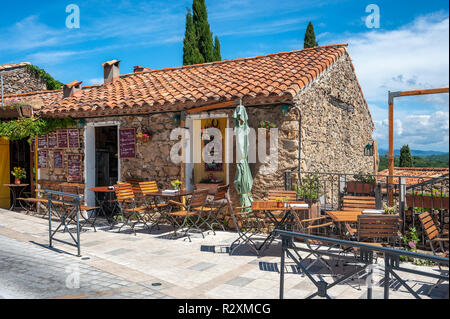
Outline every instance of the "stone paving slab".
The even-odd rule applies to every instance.
[[[209,233],[204,239],[199,235],[191,236],[192,243],[184,238],[171,239],[169,227],[162,227],[150,234],[138,228],[136,236],[131,232],[117,232],[118,227],[93,230],[88,228],[81,236],[81,251],[83,258],[74,257],[76,248],[55,242],[54,250],[48,249],[47,221],[43,219],[14,212],[0,210],[0,236],[6,240],[15,240],[22,244],[27,243],[26,248],[16,250],[14,258],[7,254],[0,258],[0,271],[13,265],[17,265],[13,280],[7,283],[0,281],[0,292],[5,287],[13,288],[16,284],[25,298],[53,297],[84,298],[216,298],[224,299],[235,298],[279,298],[280,264],[280,243],[276,240],[262,257],[258,257],[250,250],[244,247],[231,257],[227,248],[236,237],[234,232],[217,231],[215,236]],[[299,272],[292,260],[287,259],[285,282],[285,298],[304,298],[318,290],[310,280]],[[329,294],[335,298],[362,298],[366,293],[365,278],[358,281],[348,281],[330,289]],[[68,276],[63,266],[67,266],[67,259],[79,266],[82,284],[87,286],[75,291],[68,289],[60,282]],[[401,275],[409,284],[426,299],[425,293],[435,280],[408,274]],[[312,268],[315,278],[332,283],[336,278],[330,275],[328,270],[318,263]],[[40,271],[33,275],[55,291],[44,290],[42,294],[38,293],[40,285],[38,279],[32,279],[29,290],[26,285],[29,274],[28,270],[34,267]],[[391,294],[391,298],[413,298],[404,288],[393,281]],[[448,282],[433,290],[432,298],[448,298]],[[437,267],[426,267],[407,264],[411,268],[437,272]],[[52,254],[52,259],[56,262],[48,263],[48,254]],[[161,283],[161,286],[152,286],[153,283]],[[12,298],[4,292],[3,297]],[[3,245],[0,241],[0,252]]]

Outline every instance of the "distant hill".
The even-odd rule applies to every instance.
[[[444,168],[449,167],[449,153],[436,152],[440,154],[434,155],[426,155],[418,156],[413,154],[413,167],[438,168]],[[379,171],[385,170],[388,166],[388,158],[383,155],[386,153],[380,153],[380,158]],[[395,156],[394,162],[394,166],[397,167],[399,166],[399,156]]]
[[[411,154],[414,156],[424,156],[439,155],[443,155],[450,154],[447,152],[433,151],[429,151],[415,150],[411,149]],[[383,157],[387,152],[388,154],[388,150],[384,149],[379,149],[379,153],[380,157]],[[400,155],[400,151],[401,150],[397,149],[395,150],[394,151],[394,156],[398,156]]]

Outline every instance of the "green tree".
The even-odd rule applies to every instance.
[[[205,0],[194,0],[192,8],[193,10],[193,22],[196,34],[197,42],[197,46],[199,50],[201,55],[203,56],[204,62],[213,62],[213,44],[212,35],[210,30],[210,26],[208,22],[207,8],[206,7]]]
[[[410,150],[409,145],[403,145],[403,146],[400,151],[400,155],[399,166],[402,167],[413,167],[413,159]]]
[[[313,24],[310,22],[309,22],[305,33],[304,42],[304,48],[308,48],[317,47],[318,45],[318,43],[316,41]]]
[[[184,42],[183,53],[183,65],[201,64],[205,62],[203,57],[200,52],[197,46],[197,38],[195,29],[193,21],[193,17],[191,12],[189,8],[187,8],[186,21],[186,26]]]
[[[213,53],[213,60],[216,61],[220,61],[222,60],[221,55],[220,42],[218,37],[216,35],[215,38]]]

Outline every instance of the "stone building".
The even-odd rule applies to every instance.
[[[37,114],[46,117],[71,117],[78,121],[79,144],[77,148],[64,149],[64,168],[52,168],[52,153],[60,149],[48,150],[48,166],[39,170],[39,179],[71,181],[75,175],[69,173],[68,154],[81,154],[83,158],[77,169],[81,174],[76,181],[86,184],[86,190],[93,186],[134,179],[155,180],[164,188],[170,187],[170,181],[179,179],[187,189],[192,189],[196,184],[212,178],[230,184],[232,202],[239,202],[233,183],[236,162],[207,164],[200,155],[205,144],[202,140],[204,129],[215,127],[222,133],[222,153],[232,150],[236,154],[235,144],[226,129],[234,126],[233,112],[240,102],[247,108],[249,126],[256,129],[256,137],[250,144],[265,144],[267,153],[271,139],[279,161],[274,171],[266,175],[268,167],[258,156],[255,162],[250,164],[254,181],[253,198],[263,198],[268,189],[284,188],[283,176],[286,169],[294,172],[294,183],[297,170],[309,171],[357,173],[377,173],[377,152],[372,156],[364,156],[364,146],[374,143],[372,136],[374,124],[345,44],[339,44],[241,59],[156,70],[136,69],[134,73],[119,75],[120,61],[115,60],[104,63],[105,84],[81,88],[81,82],[73,82],[66,85],[64,90],[51,93],[60,97],[38,107]],[[184,162],[175,163],[170,159],[171,148],[179,142],[178,136],[170,136],[174,129],[182,127],[189,132],[189,148],[183,149]],[[270,121],[278,130],[278,135],[257,135],[261,121]],[[87,202],[92,204],[93,194],[86,193]],[[143,137],[147,132],[152,138]]]
[[[32,92],[45,90],[47,89],[47,85],[45,81],[28,68],[26,66],[31,64],[28,62],[23,62],[19,63],[4,64],[0,65],[0,74],[3,79],[3,95],[12,94]]]

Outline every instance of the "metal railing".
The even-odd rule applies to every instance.
[[[64,243],[72,246],[77,247],[77,256],[81,257],[80,226],[80,201],[83,197],[80,195],[67,193],[45,189],[44,192],[48,197],[49,234],[49,247],[53,247],[53,241]],[[70,236],[73,242],[69,242],[54,237],[63,226],[63,233],[67,232]],[[54,231],[52,228],[52,214],[56,214],[60,222]],[[68,226],[74,220],[76,224],[76,238]]]
[[[342,199],[348,195],[370,196],[375,198],[376,209],[382,209],[392,201],[397,208],[402,220],[401,232],[405,234],[410,228],[419,226],[420,240],[419,244],[425,249],[425,236],[421,229],[421,224],[418,218],[419,214],[425,211],[435,212],[436,220],[440,226],[440,231],[444,231],[444,222],[449,215],[449,174],[438,177],[416,176],[359,174],[312,172],[302,172],[299,187],[295,183],[292,177],[297,177],[294,172],[286,171],[284,175],[285,188],[297,188],[299,198],[311,204],[319,202],[322,210],[342,210]],[[373,181],[371,184],[358,181],[356,177]]]
[[[330,298],[328,291],[337,285],[366,270],[368,266],[373,265],[374,257],[375,252],[383,254],[384,260],[384,279],[383,283],[384,291],[384,299],[389,299],[390,279],[391,275],[410,293],[417,299],[421,299],[418,293],[411,288],[399,275],[398,271],[404,272],[439,280],[432,288],[445,281],[449,281],[448,270],[446,271],[446,275],[433,273],[404,267],[400,266],[400,256],[412,258],[416,258],[447,266],[449,265],[449,258],[446,258],[390,248],[380,247],[372,245],[326,237],[280,230],[275,230],[276,234],[281,236],[282,246],[280,277],[280,299],[284,299],[284,289],[286,257],[291,258],[300,269],[311,281],[316,286],[317,291],[308,296],[307,300],[316,296]],[[354,270],[344,274],[338,279],[331,283],[324,281],[322,275],[318,279],[314,278],[308,267],[302,264],[302,259],[297,251],[304,251],[309,253],[319,259],[325,256],[346,261],[356,261],[360,265],[356,266]],[[306,241],[310,240],[321,243],[321,245],[337,248],[338,252],[333,252],[329,249],[325,250],[313,249],[310,245],[306,245],[307,248],[301,247],[296,247],[294,243],[294,238],[300,238]],[[359,249],[359,256],[353,258],[341,254],[344,246],[347,250],[350,247],[355,247]],[[368,285],[367,292],[367,298],[372,300],[372,285]],[[372,268],[370,268],[368,275],[372,276]]]

